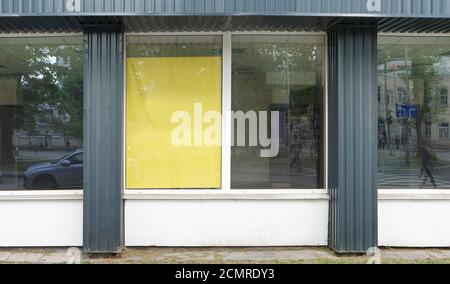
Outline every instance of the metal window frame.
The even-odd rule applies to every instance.
[[[246,200],[282,200],[286,199],[293,200],[306,200],[310,199],[329,200],[328,187],[328,93],[328,81],[327,66],[328,68],[327,36],[327,32],[283,32],[261,31],[243,32],[237,31],[235,32],[147,32],[141,33],[137,32],[125,33],[124,36],[125,43],[124,70],[126,70],[127,52],[127,38],[130,36],[159,36],[163,35],[188,36],[198,36],[203,35],[222,36],[223,41],[222,58],[223,62],[222,79],[223,88],[222,91],[222,133],[222,148],[222,185],[220,189],[130,189],[126,188],[126,102],[127,98],[126,81],[126,71],[124,78],[124,89],[123,144],[122,161],[124,186],[123,184],[124,199],[154,199],[158,200],[173,199],[190,199],[237,200],[241,199]],[[225,114],[231,111],[231,103],[232,95],[231,93],[232,35],[281,35],[304,36],[322,36],[324,45],[323,56],[322,85],[324,89],[323,94],[324,112],[323,116],[324,124],[324,155],[323,159],[324,175],[323,179],[324,185],[321,189],[246,189],[235,190],[231,188],[231,146],[227,145],[231,135],[231,126]]]

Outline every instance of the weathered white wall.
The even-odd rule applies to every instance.
[[[83,207],[82,200],[0,200],[0,247],[61,247],[82,246],[83,220]]]
[[[379,245],[391,247],[450,247],[450,199],[428,198],[420,198],[417,196],[411,199],[403,198],[384,198],[379,201]]]
[[[126,200],[125,211],[126,245],[131,246],[327,246],[328,218],[328,201],[323,199],[313,200],[137,200]],[[65,247],[82,245],[82,231],[83,207],[81,199],[48,199],[43,195],[41,200],[34,198],[27,200],[0,198],[0,247]],[[379,246],[400,247],[450,247],[450,192],[439,195],[408,195],[392,192],[381,197],[379,203]]]
[[[127,246],[322,246],[327,245],[328,219],[328,200],[164,200],[126,200],[125,207],[125,237]]]

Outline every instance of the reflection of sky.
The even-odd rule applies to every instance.
[[[439,74],[444,75],[450,75],[450,57],[446,56],[442,56],[439,62],[434,64],[434,67]]]

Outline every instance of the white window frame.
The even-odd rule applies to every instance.
[[[33,191],[29,190],[4,190],[0,191],[0,201],[9,201],[20,200],[24,201],[43,200],[83,200],[83,189],[79,189],[77,190],[37,190]],[[28,38],[51,37],[84,37],[84,33],[66,33],[26,33],[4,34],[0,34],[0,39],[7,38]]]
[[[297,199],[304,200],[329,200],[328,187],[328,137],[327,133],[328,127],[328,74],[327,69],[328,65],[327,36],[325,32],[316,33],[310,32],[269,32],[263,31],[261,32],[161,32],[139,33],[125,33],[124,39],[124,82],[123,141],[122,164],[123,186],[124,198],[129,200],[140,199],[148,199],[161,200],[172,199],[187,200],[192,199],[197,200],[201,199],[224,200],[293,200]],[[222,171],[221,175],[222,187],[217,189],[127,189],[126,184],[126,102],[127,97],[126,88],[127,37],[132,36],[162,36],[160,35],[196,36],[203,35],[222,36],[223,42],[222,58],[223,62],[222,79],[222,114],[230,113],[232,109],[232,84],[231,80],[232,68],[232,35],[272,35],[323,36],[324,42],[324,47],[323,54],[324,58],[323,63],[324,108],[323,112],[324,126],[324,166],[324,188],[320,189],[244,189],[236,190],[231,188],[231,146],[228,146],[231,139],[231,121],[223,114],[222,129],[222,152]]]
[[[439,123],[438,127],[438,131],[439,139],[446,141],[450,139],[450,124],[446,122],[441,122],[443,123]],[[446,133],[446,137],[443,137],[442,133]],[[445,124],[448,126],[443,126]]]
[[[439,105],[442,107],[448,106],[448,88],[447,86],[443,86],[440,91],[439,94]],[[444,95],[443,93],[443,89],[444,90],[446,91]]]

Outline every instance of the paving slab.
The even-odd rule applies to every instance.
[[[409,260],[419,260],[430,259],[434,258],[423,250],[413,250],[411,251],[398,251],[396,252],[400,259]]]
[[[170,253],[163,253],[155,257],[155,260],[169,260],[182,261],[180,262],[187,261],[203,261],[201,260],[211,261],[215,260],[215,256],[214,253],[194,252],[172,252]]]
[[[238,252],[234,251],[230,252],[220,253],[222,259],[226,261],[284,261],[288,260],[292,261],[305,260],[313,260],[321,258],[314,250],[288,250],[284,251],[270,250],[262,250],[258,251],[246,251]],[[326,258],[331,257],[331,255],[326,255]]]
[[[221,259],[225,261],[249,261],[250,259],[250,258],[247,252],[243,251],[244,252],[238,252],[234,251],[232,252],[228,252],[224,253],[222,252],[218,254],[220,258]]]
[[[12,263],[37,263],[43,256],[43,254],[39,253],[12,253],[9,257],[7,261],[7,262]]]
[[[135,263],[138,262],[142,262],[144,259],[141,257],[130,257],[124,260],[127,262]]]
[[[295,251],[284,251],[276,252],[277,260],[314,260],[319,258],[319,256],[312,250],[301,250]]]
[[[39,263],[46,264],[66,264],[68,259],[66,253],[61,252],[59,253],[53,253],[46,255],[43,256],[39,261]]]
[[[438,250],[440,251],[434,250],[427,250],[427,253],[431,256],[436,259],[442,260],[443,259],[450,259],[450,250]]]
[[[399,254],[397,252],[388,250],[386,251],[382,251],[381,254],[382,259],[399,259],[401,258]]]
[[[7,252],[0,252],[0,262],[4,262],[8,260],[8,259],[11,255],[11,253]]]
[[[314,253],[318,258],[323,259],[330,259],[335,260],[340,258],[334,254],[330,250],[330,252],[319,250],[315,251],[314,252]]]

